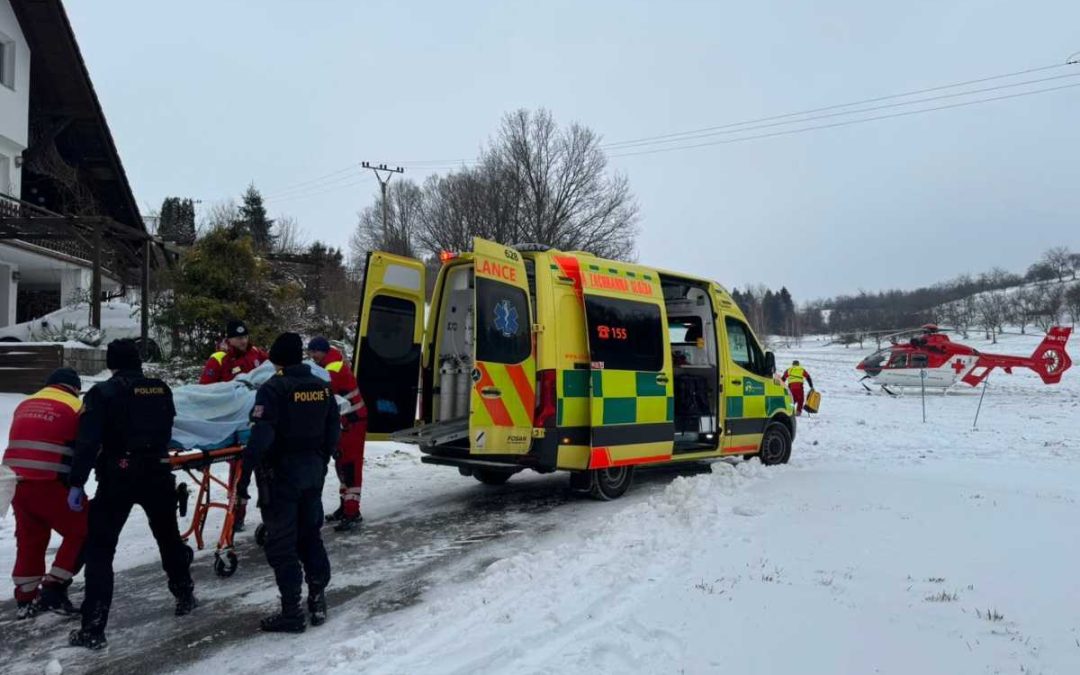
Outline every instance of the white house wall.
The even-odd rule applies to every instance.
[[[0,45],[12,45],[8,52],[14,56],[11,87],[0,82],[0,192],[19,197],[21,189],[21,169],[15,165],[15,160],[26,149],[28,142],[28,122],[31,54],[27,43],[10,4],[9,0],[0,0]]]

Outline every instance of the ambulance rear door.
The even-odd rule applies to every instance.
[[[425,266],[421,261],[382,252],[369,252],[366,259],[356,343],[354,347],[353,368],[368,411],[368,439],[386,440],[392,432],[412,427],[416,419],[418,384],[424,328],[425,287]]]
[[[475,454],[500,455],[524,455],[531,449],[535,400],[535,344],[532,331],[533,320],[525,265],[520,253],[512,248],[479,238],[474,238],[474,354],[469,421],[470,453]]]
[[[590,354],[590,413],[591,435],[590,470],[671,460],[674,441],[674,413],[672,359],[665,307],[658,273],[636,265],[579,257],[579,262]]]

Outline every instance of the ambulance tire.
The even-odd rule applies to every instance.
[[[505,484],[517,471],[511,470],[487,469],[475,469],[472,475],[481,483],[488,486],[500,486]]]
[[[630,487],[633,481],[633,466],[622,466],[606,469],[599,469],[590,471],[591,477],[591,483],[589,493],[592,498],[601,501],[612,501],[622,496]]]
[[[764,465],[775,465],[787,463],[790,458],[792,447],[791,433],[783,423],[773,423],[767,427],[763,436],[759,452],[760,462]]]

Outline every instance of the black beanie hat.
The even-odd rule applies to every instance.
[[[226,338],[243,337],[247,337],[249,333],[245,325],[242,321],[233,319],[227,322]]]
[[[286,332],[278,336],[272,344],[269,354],[270,361],[276,365],[282,367],[294,366],[303,362],[303,341],[299,334],[290,332]]]
[[[55,370],[49,375],[46,381],[46,386],[55,385],[63,385],[69,387],[77,392],[81,390],[81,380],[79,375],[74,369],[67,367],[63,367]]]
[[[107,348],[106,359],[106,365],[109,370],[134,370],[140,368],[142,364],[138,349],[134,340],[128,339],[119,339],[110,342]]]

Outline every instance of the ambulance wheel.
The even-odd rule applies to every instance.
[[[762,439],[759,454],[760,461],[764,465],[775,465],[787,463],[790,458],[792,446],[792,439],[787,427],[779,423],[775,423],[767,427]]]
[[[589,493],[592,498],[603,501],[610,501],[621,497],[631,486],[633,479],[633,466],[624,466],[605,469],[590,470],[591,484]]]
[[[472,474],[477,480],[485,485],[492,486],[500,486],[506,483],[516,472],[512,470],[486,469],[476,469]]]

